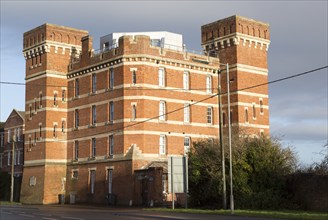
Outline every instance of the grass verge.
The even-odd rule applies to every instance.
[[[17,202],[1,201],[0,200],[0,205],[21,205],[21,203]]]
[[[248,210],[235,210],[234,215],[239,216],[251,217],[274,218],[287,219],[310,220],[327,220],[328,218],[328,213],[313,212],[297,211],[282,211]],[[191,209],[176,209],[174,210],[166,208],[148,208],[143,210],[151,211],[155,211],[176,212],[186,213],[205,214],[229,215],[230,215],[230,210],[213,210]]]

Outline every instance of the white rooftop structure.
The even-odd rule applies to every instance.
[[[151,40],[151,44],[154,46],[162,47],[177,50],[183,50],[184,45],[183,44],[183,36],[180,34],[173,33],[171,32],[162,31],[158,32],[136,32],[116,33],[112,33],[108,35],[104,36],[100,38],[100,46],[101,50],[108,48],[114,47],[118,46],[118,41],[120,37],[125,36],[131,36],[135,37],[137,35],[144,35],[149,36]]]

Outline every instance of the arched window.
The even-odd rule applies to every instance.
[[[226,115],[223,111],[222,118],[222,124],[225,125],[226,125]]]
[[[245,122],[248,123],[249,122],[248,115],[248,110],[249,109],[245,108]]]
[[[252,108],[253,112],[253,119],[256,119],[256,108],[254,103]]]
[[[263,114],[264,113],[263,104],[263,100],[260,100],[260,114]]]
[[[132,119],[133,121],[136,120],[136,106],[134,103],[132,106]]]

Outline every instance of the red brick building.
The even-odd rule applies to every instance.
[[[14,165],[14,198],[13,196],[14,201],[19,201],[20,197],[20,192],[23,172],[24,158],[24,144],[25,112],[23,111],[17,111],[15,108],[11,113],[7,119],[5,123],[2,124],[3,128],[1,129],[0,136],[0,168],[1,172],[11,174],[12,170],[12,166]],[[8,197],[10,192],[10,189],[8,189]],[[14,163],[11,162],[14,158]],[[14,146],[14,152],[12,151]]]
[[[218,49],[221,61],[216,57],[188,52],[184,45],[171,47],[160,44],[149,36],[144,35],[122,36],[114,43],[106,42],[97,52],[92,47],[92,38],[86,31],[49,24],[46,24],[24,33],[24,47],[23,52],[26,59],[26,95],[25,160],[21,202],[26,203],[58,203],[58,194],[64,194],[67,200],[79,202],[104,203],[106,195],[110,194],[118,204],[147,204],[151,201],[161,203],[167,190],[167,157],[172,156],[182,156],[188,151],[193,140],[218,137],[218,107],[217,98],[218,70],[222,62],[232,63],[232,75],[236,80],[231,90],[267,81],[266,50],[269,42],[267,29],[266,40],[249,35],[248,38],[268,43],[262,46],[242,48],[243,44],[232,41],[229,46]],[[249,126],[254,133],[269,132],[267,87],[261,87],[250,91],[236,92],[232,94],[232,126]],[[209,43],[211,39],[217,46],[216,37],[209,38],[207,32],[220,26],[202,26],[204,48],[211,55]],[[238,22],[253,28],[262,23],[239,17],[233,17],[225,21],[238,27]],[[241,56],[254,56],[262,63],[246,62],[249,58],[242,58],[245,62],[238,63]],[[255,110],[255,117],[246,122],[243,113],[248,108],[250,113]],[[222,40],[227,40],[238,34],[237,30],[222,34]],[[224,109],[228,106],[223,98]]]

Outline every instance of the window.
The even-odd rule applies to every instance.
[[[133,121],[136,120],[136,106],[134,103],[132,106],[132,119]]]
[[[32,107],[33,106],[29,105],[29,117],[31,120],[32,116]]]
[[[186,155],[190,150],[190,137],[188,136],[184,138],[184,154]]]
[[[159,144],[159,150],[161,155],[167,154],[166,153],[166,136],[164,135],[160,135]]]
[[[53,137],[56,138],[57,136],[57,124],[54,124],[53,129]]]
[[[165,72],[164,68],[160,68],[158,72],[158,77],[159,85],[160,87],[164,87],[165,85]]]
[[[206,93],[211,94],[212,92],[212,78],[209,74],[206,78]]]
[[[37,110],[37,99],[35,97],[34,102],[34,112],[38,111]]]
[[[164,174],[162,176],[162,191],[163,193],[168,191],[167,184],[167,176],[168,175]]]
[[[114,69],[112,68],[110,68],[109,77],[109,88],[111,91],[114,87]]]
[[[234,112],[230,111],[230,124],[234,123],[233,122],[233,113]]]
[[[34,145],[36,145],[37,138],[36,137],[36,130],[34,133]]]
[[[80,91],[79,84],[79,79],[75,79],[75,97],[78,97],[79,95],[79,89]]]
[[[79,110],[77,109],[75,109],[75,114],[74,112],[75,116],[75,128],[78,128],[79,124]]]
[[[184,71],[183,76],[183,89],[185,90],[189,90],[189,72],[188,71]]]
[[[16,136],[16,140],[19,141],[20,141],[20,137],[21,133],[20,135],[21,131],[20,133],[20,128],[17,128]]]
[[[113,175],[113,170],[112,169],[108,169],[107,173],[108,172],[107,176],[108,174],[108,193],[111,194],[112,194],[112,186],[113,178],[112,173]]]
[[[42,108],[42,93],[40,93],[39,96],[39,108]]]
[[[248,108],[245,108],[245,122],[248,123],[249,122],[248,115]]]
[[[3,154],[0,154],[0,168],[4,167],[3,166]]]
[[[159,106],[159,120],[161,121],[165,121],[166,115],[166,105],[165,101],[160,101]]]
[[[136,77],[136,72],[134,69],[132,72],[132,84],[136,84],[137,82],[137,77],[136,79],[137,75]]]
[[[253,114],[253,119],[256,119],[256,108],[254,102],[253,104],[253,108],[252,106]]]
[[[42,126],[43,125],[39,124],[39,137],[41,140],[42,136]]]
[[[61,129],[62,133],[65,133],[65,120],[62,120]]]
[[[28,151],[31,151],[32,143],[32,139],[29,135],[28,146]]]
[[[113,155],[114,153],[114,139],[113,135],[110,135],[109,138],[109,155]]]
[[[223,122],[222,121],[223,125],[226,125],[226,115],[223,111],[222,118],[222,120]]]
[[[76,140],[74,143],[74,159],[77,160],[78,160],[79,156],[79,142]]]
[[[95,192],[95,186],[96,174],[96,170],[90,170],[89,173],[89,192],[90,194],[94,194]]]
[[[264,100],[260,99],[260,114],[262,114],[263,116],[264,112],[263,105],[263,101]]]
[[[92,86],[91,84],[92,91],[90,92],[95,93],[96,93],[97,87],[97,77],[95,73],[93,73],[92,76]]]
[[[62,90],[62,102],[65,102],[66,98],[66,90]]]
[[[16,159],[15,164],[16,165],[20,165],[21,163],[21,151],[20,150],[16,150],[16,156],[15,161]]]
[[[184,106],[184,122],[186,123],[190,123],[190,105],[187,103],[185,103]]]
[[[58,106],[57,97],[57,93],[54,93],[54,106]]]
[[[0,135],[0,147],[3,147],[4,145],[4,135],[2,132]]]
[[[112,123],[114,119],[114,103],[111,101],[109,104],[109,122],[111,122]]]
[[[210,106],[208,106],[207,109],[207,122],[208,124],[212,124],[213,122],[213,108]]]
[[[74,179],[78,179],[78,170],[72,170],[72,178]]]
[[[12,130],[8,129],[8,133],[7,142],[10,143],[11,143],[11,131]]]
[[[7,155],[8,156],[7,160],[7,164],[8,166],[11,165],[11,152],[9,151]]]
[[[95,158],[96,154],[96,138],[92,138],[92,145],[91,154],[91,158]]]
[[[92,125],[94,126],[96,123],[96,107],[94,104],[92,107]]]

